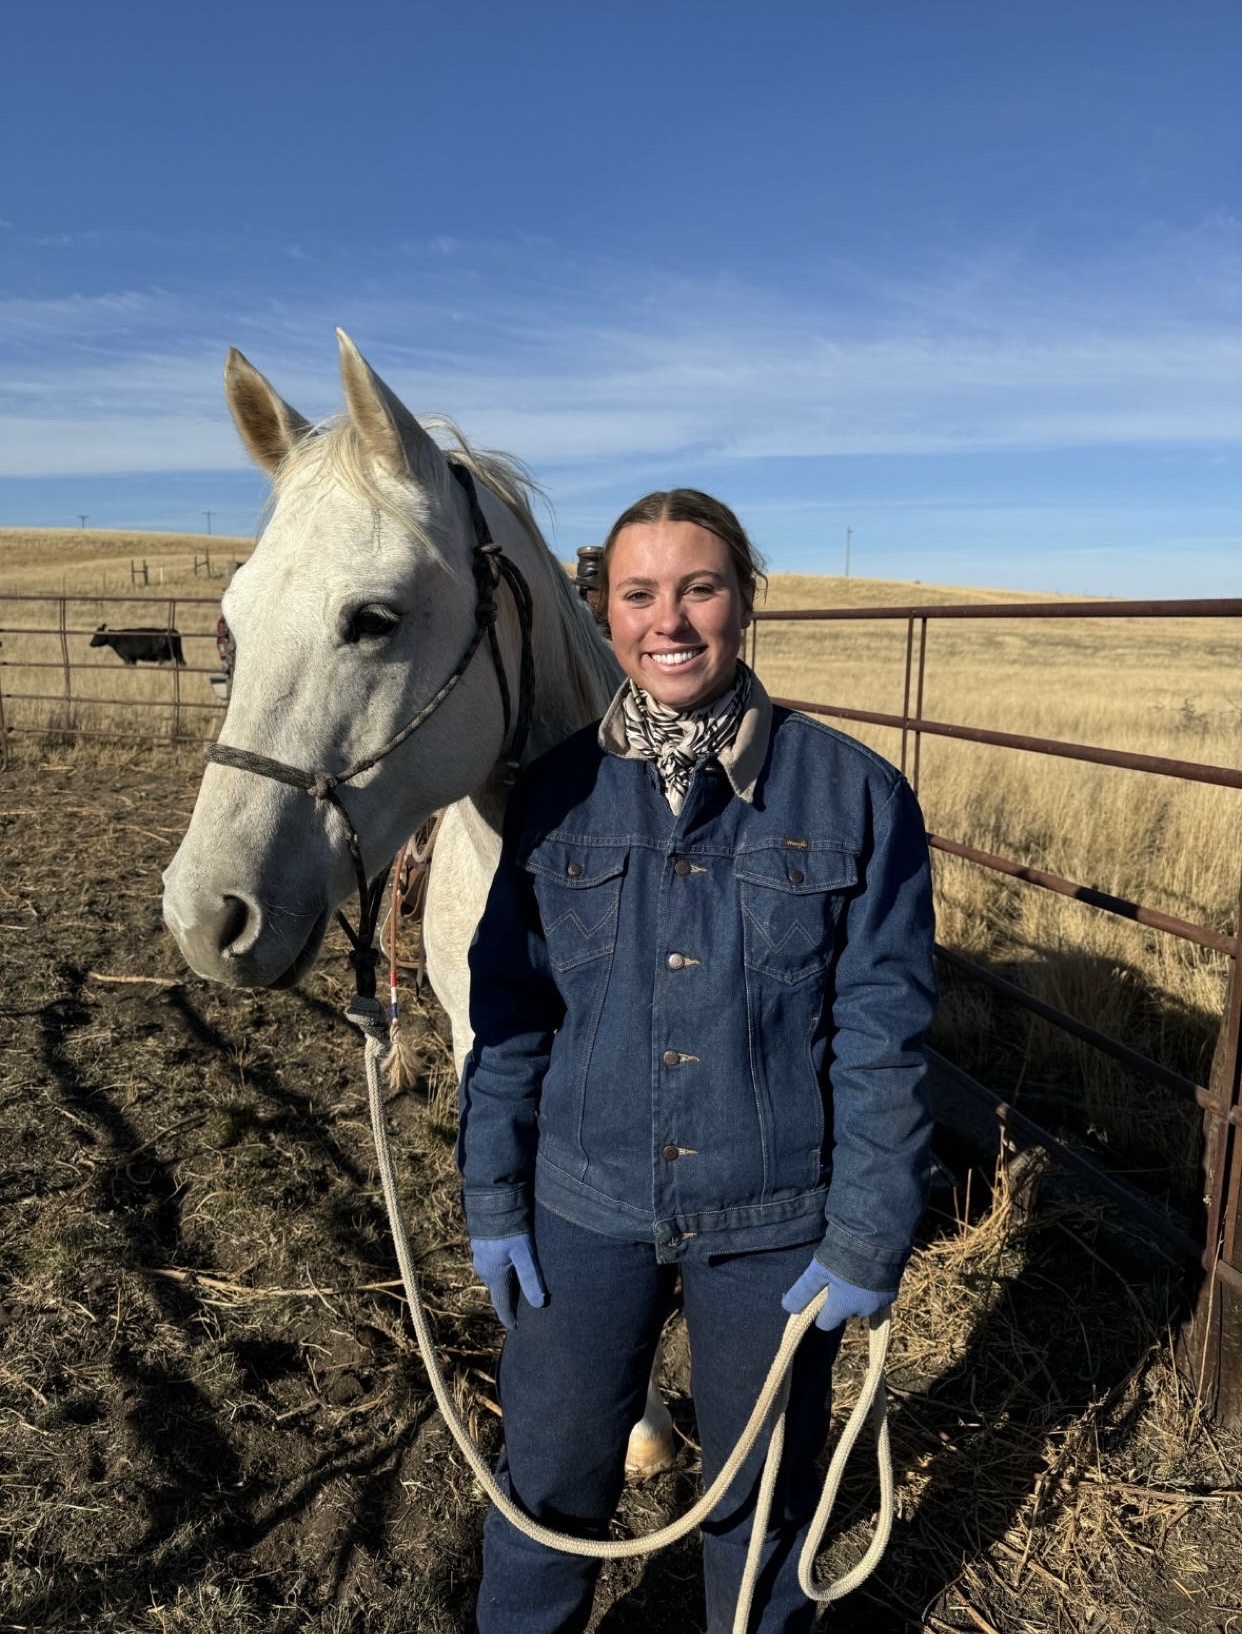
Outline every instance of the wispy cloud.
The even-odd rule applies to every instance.
[[[818,290],[763,288],[711,275],[640,274],[623,265],[564,258],[551,244],[469,245],[449,240],[392,248],[357,265],[311,266],[286,244],[248,284],[91,292],[52,299],[0,298],[0,475],[224,469],[245,463],[223,410],[219,373],[226,344],[240,344],[286,397],[315,417],[338,405],[331,327],[342,321],[412,408],[449,411],[471,435],[587,485],[604,470],[667,455],[717,461],[1133,447],[1200,447],[1242,442],[1242,226],[1219,218],[1188,235],[1151,231],[1108,265],[1051,271],[1004,251],[891,277],[841,265],[825,269]]]

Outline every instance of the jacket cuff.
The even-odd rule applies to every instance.
[[[839,1278],[861,1288],[878,1292],[893,1292],[897,1289],[911,1250],[896,1254],[871,1242],[860,1240],[830,1223],[826,1233],[814,1256],[821,1266]]]
[[[526,1233],[531,1230],[531,1187],[523,1185],[464,1189],[463,1197],[468,1233],[472,1239],[498,1238]]]

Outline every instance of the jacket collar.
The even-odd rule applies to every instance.
[[[758,678],[754,675],[747,704],[733,740],[717,757],[735,794],[747,803],[753,803],[755,787],[767,756],[772,720],[772,702]],[[628,744],[622,699],[630,684],[628,679],[617,691],[599,725],[597,742],[604,751],[619,758],[640,759],[645,758]]]

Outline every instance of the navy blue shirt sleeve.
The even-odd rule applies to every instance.
[[[531,877],[518,856],[526,806],[519,786],[510,801],[504,827],[501,857],[470,952],[470,1017],[474,1038],[461,1081],[457,1162],[464,1179],[464,1203],[470,1237],[499,1238],[528,1230],[531,1224],[540,1095],[553,1041],[565,1011],[549,965]]]
[[[875,815],[863,886],[847,910],[844,941],[835,969],[833,1016],[835,1035],[828,1069],[833,1120],[832,1176],[825,1206],[827,1231],[816,1257],[837,1276],[867,1289],[895,1291],[926,1203],[932,1126],[923,1038],[935,1012],[934,923],[928,850],[922,818],[914,795],[903,777]]]

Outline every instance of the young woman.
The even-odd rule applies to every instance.
[[[510,803],[500,867],[471,953],[474,1048],[463,1075],[459,1161],[475,1265],[508,1331],[499,1371],[506,1440],[499,1469],[516,1501],[545,1523],[602,1537],[621,1491],[627,1433],[641,1414],[653,1352],[680,1271],[705,1482],[722,1466],[750,1412],[788,1319],[825,1286],[830,1295],[795,1364],[782,1469],[753,1615],[762,1634],[811,1629],[814,1609],[797,1588],[797,1555],[817,1497],[813,1464],[827,1433],[832,1362],[843,1321],[892,1302],[925,1201],[929,1132],[922,1040],[934,1008],[931,899],[925,834],[914,796],[895,768],[849,737],[774,705],[739,656],[762,568],[729,508],[695,489],[650,494],[619,517],[604,547],[600,600],[626,680],[600,724],[568,739],[528,769]],[[570,1634],[587,1626],[598,1563],[535,1546],[493,1511],[486,1522],[479,1634]],[[708,1630],[730,1629],[764,1448],[760,1445],[703,1531]]]

